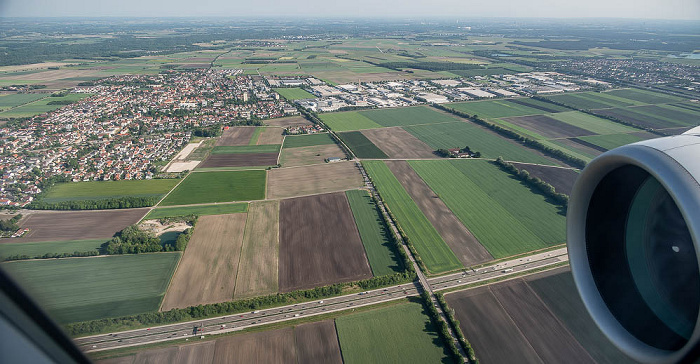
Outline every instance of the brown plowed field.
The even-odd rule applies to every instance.
[[[293,329],[291,327],[281,329],[228,337],[216,340],[214,358],[213,363],[294,363],[296,356]]]
[[[533,131],[545,137],[552,138],[573,137],[591,135],[595,135],[597,134],[588,130],[568,124],[550,117],[543,115],[534,115],[532,116],[510,117],[502,119],[511,123]]]
[[[133,363],[136,364],[170,364],[174,362],[177,356],[178,352],[178,347],[169,347],[167,348],[158,349],[141,352],[137,354]]]
[[[407,161],[386,161],[387,165],[422,211],[464,266],[469,266],[492,260],[493,258],[487,251],[444,203],[441,199],[437,198],[435,194],[430,188],[410,166]]]
[[[269,128],[264,128],[258,138],[257,145],[281,144],[284,137],[282,133],[284,129],[280,128],[276,128],[268,127]]]
[[[1,242],[9,242],[16,243],[46,241],[75,240],[104,238],[108,240],[117,232],[135,223],[147,213],[148,209],[125,209],[121,210],[79,211],[52,211],[27,213],[20,223],[20,227],[31,229],[23,238],[2,239]]]
[[[377,146],[386,154],[391,158],[419,159],[424,158],[432,158],[436,157],[432,150],[428,145],[400,127],[390,128],[371,129],[363,130],[362,134],[366,136],[373,144]]]
[[[134,361],[135,357],[136,356],[132,355],[131,356],[121,357],[102,360],[99,360],[95,362],[98,364],[132,364]]]
[[[322,145],[294,148],[288,148],[282,149],[280,160],[281,165],[284,167],[291,167],[316,164],[324,164],[327,157],[344,157],[343,151],[335,144],[329,144],[327,145]]]
[[[527,170],[531,176],[539,178],[553,186],[557,193],[563,193],[570,196],[570,194],[576,179],[579,174],[575,170],[539,165],[526,164],[511,162],[516,168]]]
[[[593,148],[583,144],[577,142],[571,139],[558,139],[557,142],[567,147],[595,156],[602,154],[599,147]]]
[[[357,166],[352,162],[338,162],[326,164],[289,168],[273,169],[268,172],[268,185],[267,198],[273,199],[332,192],[357,188],[363,186],[363,181]]]
[[[542,300],[526,281],[521,278],[485,287],[448,294],[446,298],[450,307],[454,309],[462,329],[473,346],[477,356],[484,363],[524,362],[531,363],[556,363],[564,361],[568,363],[591,363],[595,362],[589,354]]]
[[[203,216],[199,218],[194,231],[163,300],[161,310],[166,311],[172,309],[231,300],[233,296],[246,220],[246,214],[228,214]]]
[[[336,363],[341,364],[343,363],[336,331],[334,319],[319,322],[300,325],[295,327],[294,331],[296,346],[297,359],[296,364]]]
[[[265,120],[263,124],[270,126],[286,127],[293,126],[312,125],[312,123],[303,117],[299,116],[291,116],[293,117],[288,117],[273,119]]]
[[[273,166],[277,164],[278,153],[252,153],[250,154],[212,154],[203,162],[198,165],[197,168],[207,168],[230,167],[263,166]]]
[[[234,294],[234,299],[240,299],[274,293],[278,291],[279,231],[279,201],[274,201],[252,202],[249,206],[244,238]]]
[[[223,131],[222,135],[217,142],[215,146],[233,146],[248,145],[253,134],[256,128],[254,127],[232,127],[227,130]]]
[[[174,363],[181,364],[195,364],[212,363],[214,355],[215,345],[214,340],[202,343],[180,346],[177,357]]]
[[[601,147],[597,145],[578,138],[570,138],[568,139],[576,143],[595,150],[600,152],[601,154],[607,151],[608,149]]]
[[[288,292],[300,289],[306,289],[341,282],[347,282],[370,278],[372,274],[365,253],[348,201],[344,193],[334,193],[284,200],[280,201],[280,236],[279,287],[281,292]]]

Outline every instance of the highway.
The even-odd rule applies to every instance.
[[[180,323],[92,336],[74,339],[75,343],[85,352],[98,351],[167,341],[185,338],[190,341],[199,340],[201,336],[226,333],[253,327],[351,309],[419,295],[418,281],[406,284],[319,300],[250,312],[241,313]],[[556,250],[485,266],[474,270],[466,270],[451,274],[427,279],[428,284],[435,290],[457,287],[492,279],[501,278],[567,261],[566,248]],[[194,333],[195,326],[199,330]]]

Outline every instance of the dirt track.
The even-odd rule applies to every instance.
[[[249,154],[211,154],[207,159],[197,166],[197,168],[207,168],[230,167],[261,166],[273,166],[277,164],[278,153],[251,153]]]
[[[237,214],[201,216],[195,227],[195,231],[189,242],[168,289],[162,303],[161,310],[166,311],[171,309],[232,300],[247,215]]]
[[[268,172],[268,185],[267,198],[282,198],[346,190],[361,187],[363,184],[362,178],[359,171],[353,162],[339,162],[332,163],[290,168],[273,169]]]
[[[148,209],[138,209],[109,210],[89,211],[47,211],[27,213],[20,223],[21,228],[30,228],[29,233],[22,238],[2,239],[0,242],[16,243],[46,241],[80,240],[85,239],[111,238],[114,234],[128,226],[136,223],[146,213]]]
[[[440,199],[435,197],[434,193],[406,161],[386,161],[387,165],[422,211],[464,266],[469,266],[492,260],[494,259],[472,234]]]
[[[306,289],[336,283],[354,281],[372,277],[368,261],[346,197],[344,193],[335,193],[283,200],[280,204],[280,236],[279,287],[281,292],[288,292],[300,289]]]
[[[403,129],[398,128],[384,128],[363,130],[362,134],[366,136],[371,142],[377,146],[386,154],[391,158],[421,159],[422,158],[435,158],[436,156],[428,145]]]
[[[235,146],[248,145],[252,136],[255,131],[256,127],[232,127],[227,130],[223,131],[222,135],[217,142],[215,146]]]

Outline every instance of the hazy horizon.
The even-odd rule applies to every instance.
[[[613,2],[602,0],[591,0],[584,2],[570,2],[551,0],[536,0],[525,2],[514,0],[497,0],[486,2],[451,0],[437,0],[427,3],[415,0],[392,0],[381,2],[362,0],[348,2],[332,3],[320,0],[310,0],[303,3],[268,0],[253,2],[231,2],[219,0],[206,0],[195,3],[181,0],[165,0],[147,1],[126,0],[118,2],[106,2],[83,0],[66,0],[59,2],[47,0],[0,0],[0,17],[139,17],[150,18],[173,17],[242,17],[275,18],[281,17],[306,18],[474,18],[558,18],[562,19],[611,18],[650,20],[700,20],[700,0],[624,0]]]

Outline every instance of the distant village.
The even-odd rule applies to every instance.
[[[196,128],[241,121],[281,117],[288,113],[298,113],[295,107],[281,100],[278,94],[271,90],[262,77],[243,75],[241,70],[201,70],[197,71],[174,71],[151,75],[133,75],[115,76],[98,81],[95,85],[75,88],[73,92],[91,94],[86,99],[53,111],[24,120],[13,120],[0,127],[0,139],[5,142],[0,145],[0,205],[21,207],[30,203],[41,190],[41,182],[52,176],[61,176],[70,181],[150,179],[157,175],[159,164],[163,164],[189,142]]]

